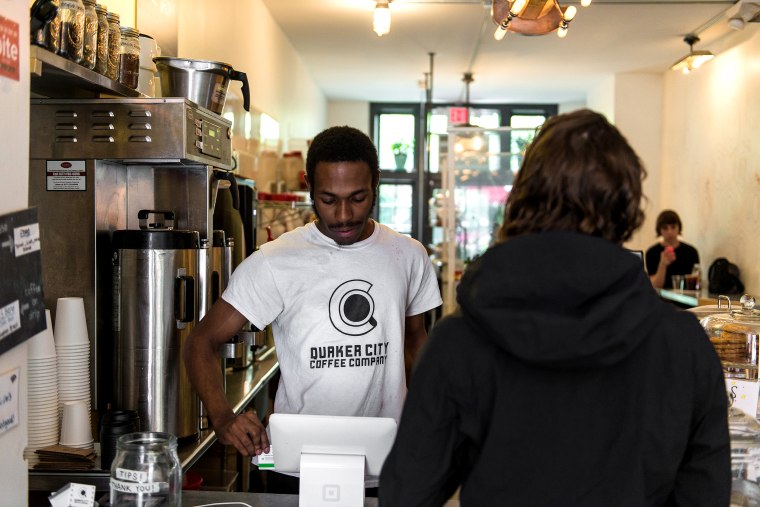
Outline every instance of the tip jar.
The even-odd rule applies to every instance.
[[[174,435],[158,432],[137,432],[123,435],[117,440],[116,453],[111,466],[110,483],[110,503],[112,507],[122,507],[140,505],[171,507],[179,507],[181,503],[181,489],[182,483],[181,468],[177,453],[177,440]]]

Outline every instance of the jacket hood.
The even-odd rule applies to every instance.
[[[663,307],[646,274],[641,260],[622,247],[600,238],[572,232],[547,232],[514,238],[491,248],[468,267],[458,287],[457,299],[465,319],[503,350],[525,362],[546,367],[568,369],[611,366],[627,358],[651,332],[657,319],[654,314],[661,311]]]

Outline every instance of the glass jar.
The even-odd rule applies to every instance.
[[[60,16],[61,23],[60,28],[60,47],[57,53],[62,56],[77,63],[81,63],[83,56],[84,28],[85,20],[85,9],[82,0],[61,0],[58,11]]]
[[[98,36],[98,18],[95,8],[96,4],[95,0],[83,0],[83,4],[85,9],[84,24],[83,57],[80,64],[89,69],[94,69],[96,61]]]
[[[51,23],[54,20],[49,19],[31,35],[31,43],[49,50],[49,30]],[[32,14],[33,18],[42,19],[47,18],[54,8],[56,15],[59,4],[58,0],[49,0],[49,5],[46,7],[41,7],[35,13],[34,6],[32,8]],[[53,19],[56,17],[54,14]]]
[[[139,32],[135,29],[128,27],[121,27],[121,39],[119,55],[119,82],[124,85],[133,89],[137,88],[139,76],[139,67],[140,51]]]
[[[119,58],[121,34],[120,27],[120,19],[119,15],[108,11],[107,18],[109,27],[108,36],[108,60],[106,72],[106,76],[113,80],[117,80],[119,76]]]
[[[55,3],[58,8],[56,16],[48,23],[45,26],[47,42],[47,48],[54,53],[59,53],[60,48],[61,16],[59,1],[55,0]]]
[[[116,454],[110,469],[110,503],[112,507],[122,507],[140,505],[159,505],[167,507],[179,507],[181,503],[181,487],[182,483],[181,468],[177,453],[177,438],[167,433],[150,432],[124,434],[118,439]]]
[[[98,24],[97,40],[96,59],[94,70],[103,76],[107,74],[109,43],[109,27],[106,8],[96,3],[95,8]]]
[[[727,378],[733,378],[751,380],[758,380],[758,368],[760,364],[760,311],[755,308],[755,298],[750,295],[744,294],[740,300],[741,310],[733,310],[727,313],[714,314],[703,318],[700,322],[707,333],[724,367],[724,373]]]

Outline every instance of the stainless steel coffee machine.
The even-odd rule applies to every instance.
[[[181,347],[188,333],[208,309],[213,207],[220,183],[231,167],[231,122],[182,98],[154,99],[32,99],[29,204],[37,206],[40,226],[46,307],[54,311],[57,297],[83,296],[92,350],[93,406],[103,413],[108,407],[139,410],[144,430],[168,431],[183,439],[197,435],[198,403],[182,370]],[[143,212],[171,213],[174,233],[158,233],[166,224]],[[162,387],[145,382],[145,377],[174,371]],[[171,260],[159,254],[160,246],[176,253]]]

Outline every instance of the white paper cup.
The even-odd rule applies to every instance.
[[[55,343],[53,333],[53,329],[50,312],[49,310],[45,310],[47,327],[46,329],[32,337],[29,341],[28,350],[28,359],[43,359],[56,357]]]
[[[93,440],[90,423],[90,414],[87,401],[82,400],[64,402],[63,407],[60,442],[61,445],[81,445],[89,442]]]
[[[89,338],[83,301],[82,297],[65,297],[57,299],[56,316],[54,334],[56,345],[78,345],[89,344]]]

